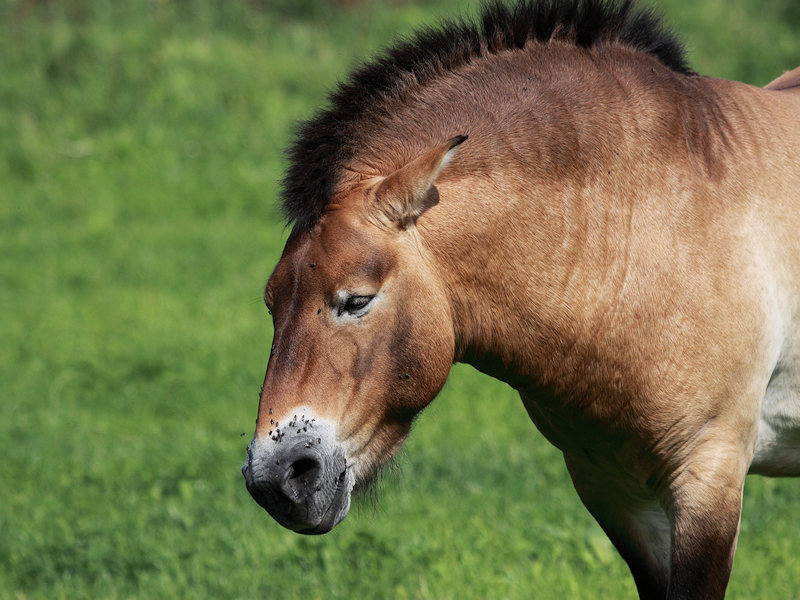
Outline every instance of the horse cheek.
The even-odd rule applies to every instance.
[[[355,380],[356,367],[359,363],[359,359],[361,354],[358,350],[358,342],[356,338],[352,333],[346,332],[337,332],[330,336],[327,344],[326,353],[327,359],[333,375],[335,379],[339,380],[343,377],[345,373],[350,373]]]
[[[447,346],[439,332],[428,319],[416,319],[408,313],[404,311],[399,318],[391,339],[390,348],[393,359],[391,375],[393,382],[392,406],[409,421],[429,404],[442,388],[447,378],[452,361],[446,357],[452,356],[452,348]]]

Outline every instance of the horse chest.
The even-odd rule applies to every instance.
[[[582,459],[590,463],[600,470],[628,479],[635,487],[645,483],[652,470],[652,460],[643,460],[642,453],[633,431],[619,426],[618,415],[609,414],[604,418],[594,415],[576,412],[574,406],[562,405],[556,406],[538,401],[533,394],[527,395],[520,391],[521,398],[533,423],[546,439],[566,455]]]

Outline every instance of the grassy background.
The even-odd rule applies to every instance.
[[[559,454],[539,437],[512,391],[466,367],[457,367],[444,392],[420,420],[379,505],[360,509],[329,535],[308,539],[281,529],[248,497],[239,470],[252,429],[272,332],[260,294],[286,236],[273,204],[285,146],[293,124],[323,102],[325,91],[352,65],[397,35],[456,10],[474,11],[477,3],[452,0],[352,2],[350,8],[319,0],[212,1],[0,0],[0,510],[0,599],[56,598],[529,598],[635,597],[626,567],[573,493]],[[794,0],[666,0],[659,5],[687,40],[694,66],[703,73],[762,84],[800,63],[800,13]],[[729,598],[800,598],[800,483],[750,478],[740,543]]]

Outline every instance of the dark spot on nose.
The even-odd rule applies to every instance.
[[[310,491],[315,489],[320,483],[322,475],[322,464],[314,457],[307,456],[298,459],[287,469],[284,475],[282,488],[287,497],[292,498],[301,498],[307,496]]]

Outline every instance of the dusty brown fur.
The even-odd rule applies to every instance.
[[[454,361],[466,362],[516,388],[534,424],[563,454],[580,497],[628,562],[642,598],[723,598],[736,542],[746,472],[800,476],[800,449],[790,440],[800,432],[800,234],[800,100],[797,69],[762,89],[675,71],[650,54],[613,42],[586,47],[562,38],[479,55],[420,86],[408,86],[379,120],[352,141],[361,150],[346,156],[320,219],[295,230],[268,285],[266,299],[275,317],[275,351],[267,371],[256,433],[245,468],[249,488],[266,507],[276,484],[258,471],[280,449],[263,441],[271,419],[288,419],[301,405],[336,428],[330,444],[347,459],[333,496],[348,476],[363,484],[402,444],[414,418],[440,390]],[[285,498],[275,517],[320,534],[336,524],[328,517],[305,524]],[[793,430],[784,416],[798,414]]]

